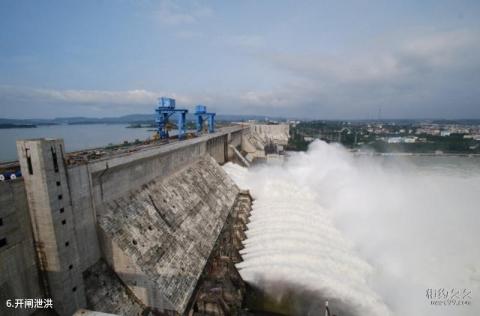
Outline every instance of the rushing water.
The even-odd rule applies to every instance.
[[[293,154],[282,166],[258,166],[249,170],[229,163],[224,168],[241,187],[249,189],[255,199],[243,252],[244,261],[238,265],[242,277],[277,301],[279,306],[290,306],[288,313],[300,315],[319,315],[323,310],[324,301],[328,299],[332,310],[340,315],[480,315],[480,158],[458,157],[387,157],[355,156],[341,147],[317,141],[310,146],[309,152]],[[470,302],[472,305],[454,306],[452,300]],[[441,305],[432,305],[432,301],[439,301]]]
[[[104,146],[111,143],[118,144],[124,141],[133,141],[136,139],[143,140],[152,136],[153,132],[148,130],[152,128],[127,128],[127,125],[121,124],[91,124],[87,125],[63,125],[41,126],[34,128],[22,128],[0,129],[0,161],[8,161],[17,159],[16,148],[16,139],[40,138],[44,137],[57,138],[63,138],[65,143],[66,150],[71,151]]]

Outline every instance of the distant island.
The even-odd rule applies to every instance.
[[[38,125],[30,124],[18,124],[2,123],[4,124],[0,124],[0,129],[4,129],[19,128],[36,128],[37,126]]]
[[[152,128],[156,126],[154,123],[132,123],[126,128]]]

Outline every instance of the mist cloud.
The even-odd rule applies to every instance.
[[[232,164],[224,166],[227,171],[241,187],[250,189],[255,199],[243,255],[244,261],[237,266],[244,279],[282,301],[286,293],[308,293],[306,298],[299,294],[296,301],[304,308],[297,310],[296,315],[319,314],[327,298],[331,303],[332,309],[340,315],[478,315],[480,310],[476,303],[480,297],[480,252],[477,245],[480,236],[476,227],[480,219],[478,211],[480,184],[480,169],[477,158],[415,158],[416,164],[409,160],[362,157],[355,158],[343,148],[317,141],[311,145],[307,153],[294,154],[283,166],[263,166],[248,170]],[[427,288],[468,289],[472,291],[472,306],[432,306],[426,296]]]

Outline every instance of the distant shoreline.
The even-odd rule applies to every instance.
[[[470,153],[425,153],[403,152],[392,152],[388,153],[378,152],[369,152],[353,150],[349,150],[351,152],[358,155],[367,156],[408,156],[406,157],[413,156],[438,157],[480,157],[480,154]]]
[[[21,128],[37,128],[37,125],[31,124],[0,124],[0,129],[4,129]]]
[[[127,125],[130,123],[116,122],[71,122],[67,123],[52,123],[30,124],[14,124],[6,123],[0,124],[0,129],[5,129],[26,128],[37,128],[47,126],[62,126],[85,125]],[[141,128],[150,127],[148,126],[137,126],[139,127],[133,126],[125,126],[128,128]]]

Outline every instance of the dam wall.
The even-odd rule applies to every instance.
[[[25,188],[23,179],[17,179],[12,181],[0,182],[0,303],[0,315],[15,315],[22,316],[31,314],[31,310],[25,309],[10,310],[6,306],[7,299],[15,303],[15,298],[34,298],[41,297],[43,292],[40,286],[40,284],[33,238],[28,210]]]
[[[9,248],[0,248],[1,254],[8,249],[10,262],[24,262],[23,266],[17,264],[9,279],[0,279],[7,300],[19,297],[44,297],[53,299],[55,311],[60,315],[71,315],[80,308],[93,307],[102,312],[122,314],[150,310],[180,314],[184,312],[215,244],[234,206],[239,190],[219,165],[233,159],[232,146],[241,150],[244,136],[250,134],[250,129],[243,126],[235,126],[188,140],[159,145],[145,146],[77,163],[67,163],[71,160],[64,150],[63,139],[40,139],[17,141],[17,148],[23,179],[1,183],[2,211],[12,209],[2,205],[17,205],[16,214],[22,236],[15,247],[14,229],[8,229]],[[20,277],[23,286],[12,286],[11,281]],[[103,294],[104,300],[100,303],[94,298]],[[1,275],[10,268],[2,264]],[[102,290],[97,284],[115,284],[110,287],[104,285]],[[10,254],[15,248],[23,254]],[[117,293],[110,298],[104,293]]]
[[[276,144],[283,145],[287,145],[289,137],[289,124],[254,124],[250,126],[252,134],[259,137],[263,143],[267,143],[272,142]]]
[[[240,191],[219,165],[228,161],[245,160],[241,153],[248,153],[250,147],[260,154],[267,131],[260,136],[252,125],[238,125],[186,140],[167,143],[154,143],[117,150],[87,151],[86,159],[79,159],[79,153],[65,154],[63,139],[37,139],[16,141],[22,178],[0,183],[0,298],[5,300],[19,298],[52,298],[55,311],[61,316],[74,314],[78,309],[87,308],[101,312],[123,315],[148,315],[152,312],[171,315],[182,315],[193,306],[202,311],[222,310],[226,313],[241,306],[241,296],[232,284],[241,284],[233,264],[241,259],[238,254],[243,233],[246,210],[247,197],[239,198]],[[28,315],[36,309],[10,309],[0,314]],[[222,283],[222,295],[212,297],[210,291],[218,282]]]
[[[242,125],[248,128],[248,132],[245,132],[242,138],[241,147],[246,154],[246,159],[251,162],[255,159],[266,159],[268,154],[274,152],[276,153],[283,152],[284,148],[288,143],[289,137],[289,124],[257,124],[250,123]]]
[[[235,159],[235,153],[233,149],[232,148],[231,146],[241,150],[242,146],[242,139],[251,131],[248,129],[243,129],[245,130],[236,131],[229,134],[228,145],[232,145],[227,147],[227,161],[231,161]]]
[[[75,184],[68,174],[64,158],[64,147],[63,140],[54,139],[46,140],[27,140],[17,142],[17,149],[26,191],[28,206],[39,266],[42,273],[43,288],[45,296],[53,299],[56,311],[61,315],[73,314],[78,307],[86,305],[81,267],[84,255],[79,249],[78,244],[84,236],[77,233],[77,229],[82,230],[78,220],[89,214],[79,213],[73,207],[70,188]]]
[[[109,264],[135,295],[139,299],[146,305],[159,310],[173,310],[180,314],[184,312],[187,304],[222,228],[231,210],[239,191],[233,182],[210,156],[206,155],[165,179],[152,180],[127,196],[123,196],[109,202],[98,219],[101,234],[100,238],[104,254]]]
[[[208,154],[214,158],[217,162],[222,164],[227,161],[226,143],[231,133],[236,133],[236,136],[230,138],[238,140],[243,134],[243,128],[233,128],[223,132],[205,135],[201,137],[188,140],[146,149],[138,152],[124,154],[91,162],[87,164],[69,166],[67,170],[72,206],[75,215],[75,224],[77,233],[80,237],[78,243],[78,248],[83,254],[83,259],[80,263],[82,271],[97,262],[101,255],[97,240],[96,217],[102,215],[106,203],[123,196],[155,179],[165,179],[170,175]]]

